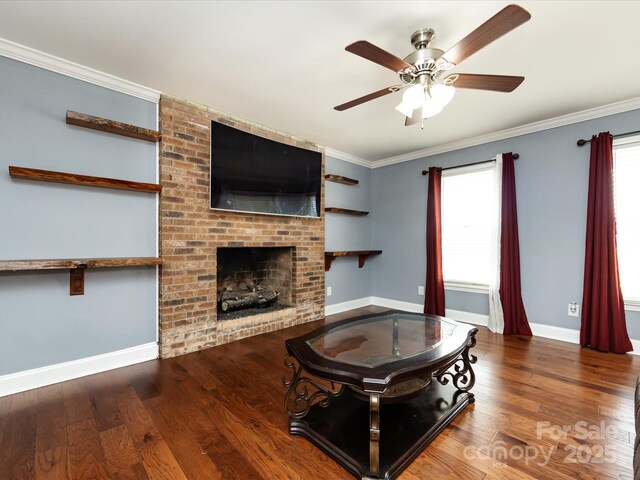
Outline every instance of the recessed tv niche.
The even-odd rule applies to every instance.
[[[320,217],[320,206],[322,161],[321,153],[287,145],[242,131],[221,123],[211,121],[211,176],[210,193],[211,209],[218,209],[266,214]]]

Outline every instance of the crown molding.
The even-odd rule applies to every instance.
[[[160,92],[108,74],[74,63],[37,50],[0,38],[0,55],[15,60],[51,71],[135,97],[155,103],[159,102]]]
[[[325,155],[334,158],[345,161],[350,163],[369,168],[374,168],[374,163],[365,159],[337,150],[326,147],[325,150]]]
[[[354,155],[327,147],[324,152],[327,156],[368,168],[377,168],[462,149],[581,122],[615,114],[622,113],[640,108],[640,98],[615,103],[520,126],[484,135],[449,143],[375,161],[370,161]],[[16,43],[0,37],[0,55],[9,58],[42,68],[99,86],[155,103],[159,102],[161,92],[51,55]]]
[[[420,150],[372,162],[372,168],[377,168],[435,155],[497,141],[577,123],[615,114],[622,113],[640,108],[640,98],[632,99],[581,111],[496,132],[425,149]]]

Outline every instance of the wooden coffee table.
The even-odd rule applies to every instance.
[[[284,401],[289,415],[289,432],[305,437],[358,478],[367,479],[393,479],[475,398],[470,391],[476,379],[471,366],[477,360],[469,351],[475,345],[477,328],[437,316],[428,316],[391,310],[382,314],[361,316],[327,325],[302,336],[286,340],[285,364],[292,372],[291,379],[283,378],[284,385],[289,388]]]

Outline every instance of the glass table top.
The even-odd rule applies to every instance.
[[[421,315],[401,314],[396,313],[376,317],[366,318],[345,324],[321,334],[307,341],[310,348],[322,357],[348,364],[373,368],[400,360],[407,359],[434,349],[453,334],[458,325],[433,317],[425,317]]]

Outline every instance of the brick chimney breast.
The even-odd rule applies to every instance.
[[[160,316],[160,350],[162,359],[172,357],[274,330],[321,319],[324,315],[324,180],[322,184],[320,218],[263,215],[210,209],[209,200],[210,150],[210,126],[212,120],[287,144],[322,152],[322,175],[324,179],[324,151],[321,147],[291,136],[214,111],[206,107],[163,94],[160,101],[160,181],[163,187],[160,197],[160,254],[165,261],[160,270],[159,300]],[[290,288],[285,294],[288,302],[287,308],[220,322],[217,311],[217,264],[218,248],[286,248],[290,253]],[[275,278],[288,274],[274,273]]]

